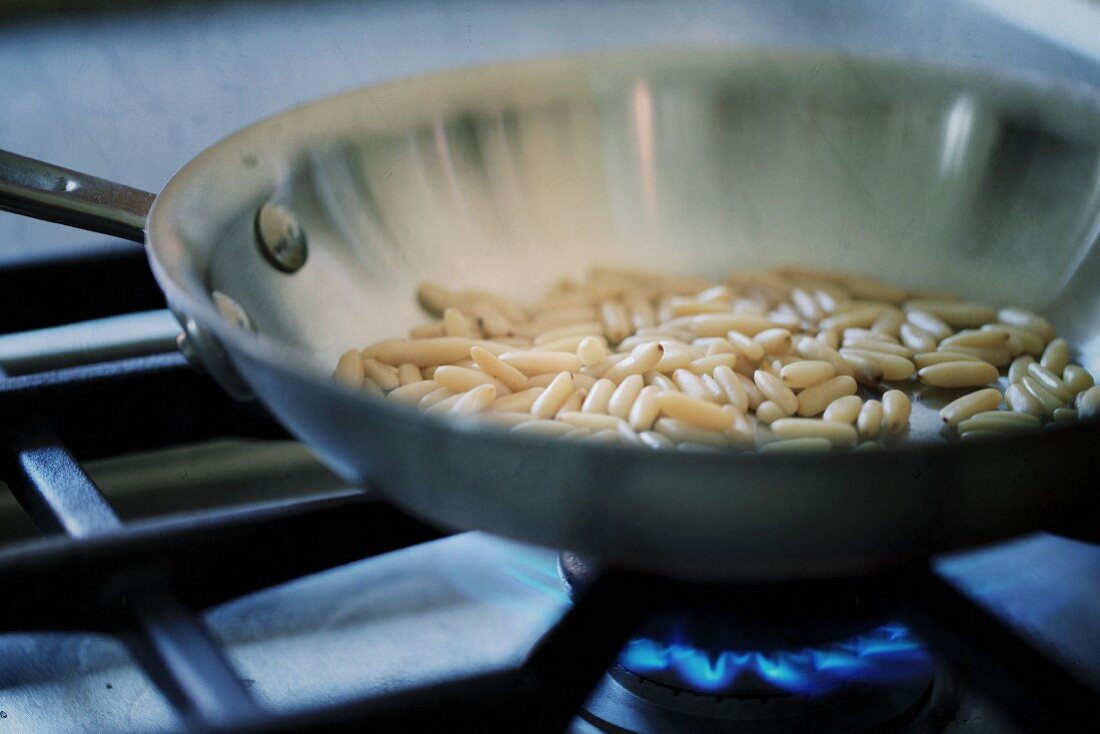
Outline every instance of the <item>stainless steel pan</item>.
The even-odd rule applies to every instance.
[[[233,394],[255,393],[285,425],[349,480],[376,483],[394,502],[443,524],[489,531],[690,579],[781,579],[867,572],[932,553],[1020,533],[1070,511],[1096,490],[1098,424],[1091,422],[965,445],[940,441],[933,411],[917,411],[912,438],[935,440],[873,452],[801,456],[656,452],[532,439],[428,417],[339,387],[329,377],[341,350],[402,333],[423,320],[412,294],[425,277],[525,297],[596,262],[627,263],[721,276],[729,268],[794,262],[869,273],[897,283],[954,290],[978,299],[1031,306],[1049,315],[1095,374],[1100,366],[1100,257],[1094,252],[1100,208],[1100,107],[1093,89],[827,54],[669,51],[534,62],[450,72],[352,92],[289,111],[233,135],[186,165],[156,197],[13,155],[0,157],[0,202],[7,209],[144,241],[156,276],[188,334],[188,347]],[[247,314],[223,316],[211,298],[215,290],[232,297]]]

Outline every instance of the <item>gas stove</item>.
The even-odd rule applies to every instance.
[[[1100,553],[1092,517],[1075,530],[1081,541],[1042,533],[870,579],[840,579],[796,585],[700,586],[605,569],[580,557],[477,533],[450,534],[409,517],[370,491],[344,486],[254,404],[232,402],[174,351],[176,325],[166,313],[138,248],[107,243],[70,255],[0,265],[0,312],[13,315],[0,339],[3,475],[10,489],[0,497],[0,699],[0,726],[6,731],[265,731],[342,729],[615,732],[947,732],[1090,731],[1100,724]]]

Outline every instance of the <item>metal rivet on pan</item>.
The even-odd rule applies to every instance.
[[[269,202],[259,208],[255,222],[255,229],[260,251],[271,264],[283,272],[292,273],[301,268],[307,258],[307,245],[305,235],[293,214],[283,207]]]
[[[212,293],[212,299],[217,309],[223,318],[234,326],[248,330],[255,330],[247,313],[241,305],[234,299],[220,291],[214,290]]]

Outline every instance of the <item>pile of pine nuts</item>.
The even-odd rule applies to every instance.
[[[1096,415],[1100,410],[1100,389],[1086,369],[1070,362],[1069,346],[1043,317],[1018,307],[996,309],[947,294],[906,291],[863,276],[797,268],[733,273],[723,285],[713,285],[698,278],[600,267],[583,282],[564,281],[527,308],[499,295],[481,291],[454,292],[432,282],[420,285],[418,300],[437,320],[412,330],[408,338],[384,341],[342,354],[333,377],[345,385],[434,414],[473,415],[517,433],[670,448],[736,448],[766,451],[823,450],[838,446],[875,447],[878,439],[903,435],[909,425],[912,389],[920,384],[949,400],[939,413],[949,435],[968,439]]]

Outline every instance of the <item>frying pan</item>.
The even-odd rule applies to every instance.
[[[1029,306],[1049,316],[1095,374],[1100,364],[1100,257],[1095,253],[1100,209],[1100,107],[1095,90],[1062,82],[821,52],[697,51],[650,52],[535,61],[447,72],[354,91],[279,114],[231,136],[189,162],[156,196],[7,153],[0,158],[0,201],[6,209],[145,242],[153,271],[186,332],[186,348],[235,396],[252,393],[345,479],[375,485],[393,502],[445,526],[485,530],[676,577],[703,580],[780,580],[870,573],[935,553],[1018,534],[1074,512],[1095,490],[1098,424],[1090,421],[968,444],[941,440],[935,410],[945,397],[929,392],[913,416],[912,440],[877,451],[815,455],[660,452],[532,438],[428,415],[351,391],[331,381],[341,351],[398,335],[425,320],[412,294],[424,278],[528,299],[562,276],[580,276],[593,263],[616,263],[721,277],[730,268],[798,263],[868,273],[900,285],[951,290],[991,303]],[[241,311],[218,309],[214,291],[231,297]]]

